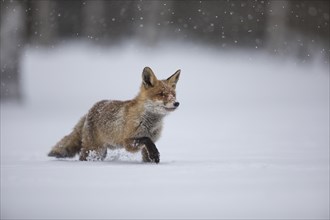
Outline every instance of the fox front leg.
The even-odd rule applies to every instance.
[[[135,139],[135,142],[141,145],[143,145],[146,147],[142,149],[143,162],[152,162],[159,163],[160,159],[160,155],[158,150],[153,142],[150,138],[146,137],[141,137],[143,138],[139,138]]]
[[[142,137],[140,138],[132,138],[127,140],[125,145],[125,149],[128,151],[132,152],[136,152],[142,149],[142,154],[144,163],[145,162],[152,162],[159,163],[160,159],[159,160],[160,157],[159,152],[155,145],[151,139],[147,137]]]

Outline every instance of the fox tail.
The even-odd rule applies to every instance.
[[[87,116],[83,116],[79,121],[74,128],[72,132],[68,135],[62,138],[52,149],[47,156],[51,157],[62,158],[69,157],[73,157],[78,153],[79,153],[82,147],[81,145],[82,135],[82,131],[86,117]]]

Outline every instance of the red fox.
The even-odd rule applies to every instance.
[[[88,113],[81,118],[70,134],[64,137],[53,147],[48,156],[58,158],[73,157],[80,152],[79,159],[83,161],[88,160],[102,160],[106,157],[107,149],[125,148],[129,152],[142,152],[142,161],[149,162],[159,163],[160,159],[159,151],[156,147],[155,142],[159,139],[162,128],[162,123],[164,116],[178,108],[180,103],[176,101],[176,87],[181,71],[177,70],[175,73],[165,80],[158,80],[150,67],[144,67],[142,75],[142,83],[139,94],[133,99],[126,101],[115,101],[105,100],[98,102],[90,109]]]

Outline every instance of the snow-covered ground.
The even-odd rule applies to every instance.
[[[74,218],[78,219],[115,218],[153,219],[162,218],[197,218],[292,219],[329,219],[329,67],[319,62],[299,65],[293,60],[280,60],[261,52],[243,51],[221,51],[189,45],[168,44],[154,48],[137,47],[132,44],[122,45],[115,48],[102,48],[80,43],[70,43],[50,49],[37,49],[27,48],[23,55],[22,78],[26,101],[22,105],[6,103],[1,103],[1,219],[19,218],[40,219]],[[77,159],[57,160],[46,156],[53,145],[71,130],[80,117],[99,99],[129,99],[135,96],[140,86],[142,68],[149,65],[159,78],[165,78],[179,69],[183,70],[177,88],[177,97],[181,104],[178,110],[167,117],[161,140],[156,143],[161,155],[161,164],[142,164],[140,155],[134,155],[121,151],[111,152],[104,162],[81,162]]]

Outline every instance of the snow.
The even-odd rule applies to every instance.
[[[329,68],[320,62],[297,65],[297,59],[278,59],[260,51],[224,51],[188,44],[180,45],[175,43],[160,45],[156,48],[139,47],[132,43],[103,48],[83,43],[70,42],[51,49],[41,48],[27,48],[23,56],[22,76],[26,102],[22,104],[1,103],[1,219],[57,219],[64,218],[91,219],[112,218],[129,219],[187,218],[192,219],[220,218],[269,219],[329,219]],[[160,153],[160,164],[142,164],[140,155],[127,153],[122,150],[110,152],[104,162],[80,162],[77,158],[61,160],[46,157],[52,146],[72,129],[79,119],[96,102],[103,99],[130,99],[136,95],[141,81],[142,68],[149,65],[159,78],[166,78],[180,68],[182,72],[177,87],[177,98],[180,103],[179,109],[167,116],[161,140],[156,143]]]

